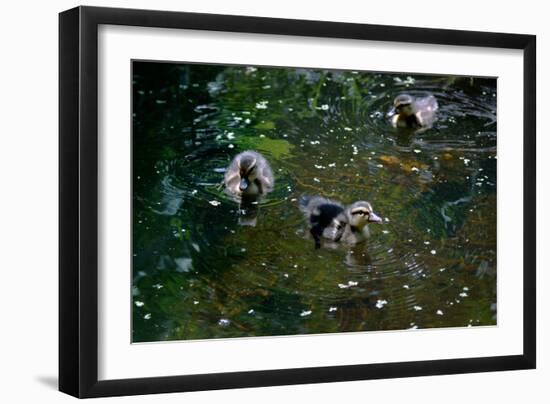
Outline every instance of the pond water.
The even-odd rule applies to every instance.
[[[133,62],[133,342],[405,329],[496,325],[496,79],[304,69]],[[370,240],[354,247],[315,247],[297,202],[302,195],[322,195],[347,204],[357,200],[369,200],[384,223],[370,225]],[[238,152],[251,149],[261,152],[270,161],[276,177],[275,189],[258,204],[257,226],[239,226],[239,205],[225,194],[221,185],[225,169]],[[396,131],[389,123],[388,112],[395,96],[404,92],[415,96],[433,94],[439,102],[438,119],[433,128],[419,133]]]

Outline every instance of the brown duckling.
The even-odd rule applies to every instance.
[[[224,181],[226,192],[237,197],[242,197],[255,198],[268,193],[272,191],[274,186],[274,176],[271,168],[267,160],[258,152],[249,150],[236,155],[226,170],[224,177]]]
[[[392,125],[397,128],[413,128],[411,129],[427,128],[431,127],[435,119],[436,112],[438,108],[438,103],[434,96],[430,95],[425,97],[415,98],[407,94],[400,94],[394,99],[393,108]]]

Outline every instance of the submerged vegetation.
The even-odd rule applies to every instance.
[[[496,325],[496,80],[490,79],[303,69],[133,62],[133,342],[421,328]],[[370,240],[357,246],[315,249],[297,202],[304,195],[319,195],[348,204],[357,200],[370,200],[384,223],[372,228]],[[224,193],[222,183],[225,169],[236,154],[249,149],[260,151],[269,160],[275,175],[275,189],[260,201],[256,226],[238,226],[239,205]],[[435,95],[439,104],[438,118],[433,128],[416,134],[392,129],[387,115],[395,96],[404,91],[414,96]]]

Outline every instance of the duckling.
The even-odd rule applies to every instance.
[[[426,97],[418,98],[414,98],[407,94],[399,94],[394,100],[393,107],[392,125],[397,128],[413,128],[411,129],[427,128],[431,127],[435,119],[435,115],[438,108],[438,103],[434,96],[430,95]]]
[[[322,238],[335,242],[341,242],[352,245],[362,242],[369,236],[368,223],[381,223],[382,219],[374,213],[373,209],[370,203],[365,201],[358,201],[344,208],[339,202],[316,196],[317,197],[303,197],[300,203],[300,208],[305,215],[310,225],[310,232],[315,241],[315,248],[320,248],[320,242]]]
[[[260,153],[248,150],[236,155],[226,170],[224,177],[224,181],[226,192],[236,197],[255,198],[261,195],[264,195],[272,191],[274,186],[274,178],[272,170],[267,160]]]
[[[304,214],[310,225],[310,233],[313,237],[315,241],[315,248],[318,249],[321,245],[321,238],[337,242],[341,239],[348,223],[348,219],[343,206],[338,202],[317,196],[311,197],[305,196],[300,199],[300,209]]]
[[[372,206],[368,201],[357,201],[346,207],[345,211],[348,223],[342,236],[341,240],[347,244],[357,244],[363,242],[370,234],[368,226],[369,223],[374,223],[378,224],[382,223],[382,219],[378,215],[374,213]]]

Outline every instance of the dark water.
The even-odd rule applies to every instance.
[[[496,80],[488,79],[294,69],[256,68],[134,62],[133,75],[133,342],[399,329],[496,325]],[[296,201],[303,195],[322,195],[347,203],[368,199],[385,224],[370,226],[371,239],[353,248],[314,248]],[[220,185],[225,168],[236,153],[250,148],[262,152],[272,164],[276,177],[275,190],[260,203],[257,227],[238,226],[238,205],[225,195]],[[387,115],[394,97],[403,91],[413,95],[435,94],[441,108],[434,128],[418,134],[398,133],[389,126]]]

